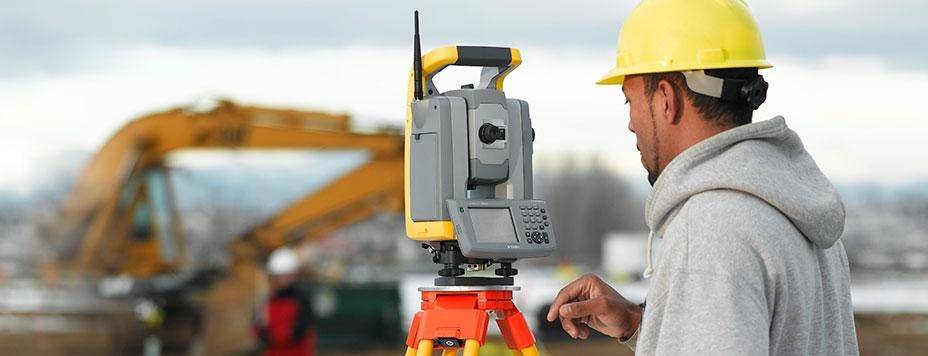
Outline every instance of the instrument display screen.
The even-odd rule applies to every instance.
[[[516,243],[518,242],[514,223],[509,208],[473,208],[469,208],[474,227],[475,241],[482,243]]]

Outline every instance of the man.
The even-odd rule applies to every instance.
[[[594,275],[584,276],[561,289],[547,315],[549,322],[559,318],[564,330],[574,338],[586,338],[592,329],[617,338],[643,355],[851,355],[858,354],[850,296],[847,259],[840,239],[846,214],[839,196],[782,117],[751,124],[753,111],[765,100],[767,86],[757,70],[772,67],[766,61],[760,35],[744,1],[736,0],[644,0],[630,15],[621,28],[615,67],[598,83],[621,85],[630,111],[629,130],[635,134],[642,162],[653,188],[644,210],[650,231],[646,277],[652,277],[646,304],[631,303]],[[661,250],[652,260],[651,239],[661,239]]]
[[[268,356],[303,356],[315,354],[315,336],[311,298],[308,292],[300,288],[300,261],[298,255],[291,249],[284,247],[276,250],[270,255],[267,267],[273,296],[261,312],[259,321],[256,326],[260,346]]]

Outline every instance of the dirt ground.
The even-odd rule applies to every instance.
[[[62,333],[58,332],[42,333],[28,332],[24,333],[8,332],[0,333],[0,354],[39,355],[71,354],[76,355],[98,355],[123,354],[118,345],[129,341],[125,335],[118,335],[112,332],[113,320],[109,317],[105,323],[108,327],[102,328],[101,320],[95,317],[98,327],[89,328],[83,333]],[[857,314],[856,319],[861,356],[925,355],[928,353],[928,315],[908,314]],[[593,338],[589,340],[573,340],[549,333],[545,339],[542,334],[538,344],[541,355],[587,355],[591,356],[604,355],[632,355],[631,351],[614,340],[604,337]],[[399,343],[396,347],[328,352],[321,352],[322,355],[343,356],[353,355],[370,356],[401,355],[405,347]],[[480,356],[497,356],[510,355],[501,339],[491,337],[481,351]],[[204,349],[206,355],[212,353]]]

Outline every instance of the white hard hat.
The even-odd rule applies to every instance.
[[[298,255],[290,248],[283,247],[274,251],[270,256],[267,265],[267,270],[270,275],[277,275],[296,273],[300,267],[300,263]]]

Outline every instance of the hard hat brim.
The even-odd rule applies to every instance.
[[[608,72],[601,78],[595,84],[602,85],[622,85],[624,82],[625,74],[623,69],[616,67]]]
[[[622,85],[626,76],[631,75],[647,74],[682,71],[695,70],[735,68],[754,68],[763,69],[772,68],[773,66],[765,60],[748,60],[746,61],[727,61],[725,64],[710,66],[695,64],[687,64],[657,68],[655,66],[621,67],[615,67],[608,72],[595,83],[599,85]]]

